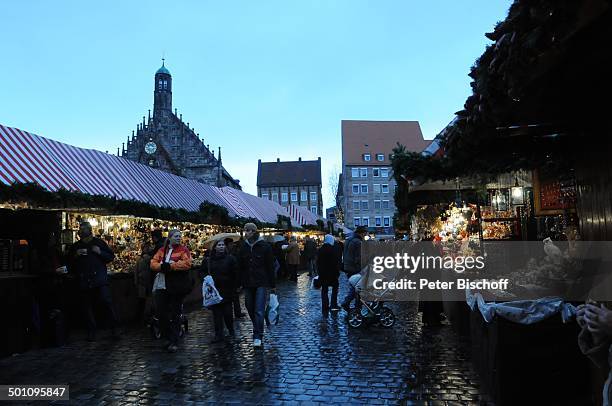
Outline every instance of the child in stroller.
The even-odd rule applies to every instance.
[[[349,282],[354,288],[356,292],[357,305],[348,312],[347,320],[350,327],[354,328],[358,328],[365,324],[377,323],[386,328],[392,327],[395,323],[396,318],[392,310],[388,307],[384,305],[384,301],[380,300],[368,301],[363,300],[360,293],[363,288],[363,278],[360,273],[349,277]],[[388,289],[382,292],[379,296],[381,299]]]

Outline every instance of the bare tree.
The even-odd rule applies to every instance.
[[[328,173],[328,188],[327,193],[329,201],[333,202],[332,206],[336,207],[336,217],[338,222],[342,223],[343,217],[340,212],[341,208],[336,206],[337,200],[337,195],[339,191],[339,177],[341,173],[340,167],[336,164]]]

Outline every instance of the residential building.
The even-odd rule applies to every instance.
[[[415,121],[372,121],[342,120],[342,175],[337,200],[342,209],[345,226],[352,229],[361,225],[368,227],[373,232],[383,235],[394,235],[393,218],[395,212],[394,195],[396,184],[392,174],[391,161],[392,150],[398,143],[405,146],[409,151],[421,152],[430,142],[424,140],[419,123]]]
[[[319,216],[323,216],[321,164],[321,158],[311,161],[304,161],[300,158],[296,161],[288,161],[264,162],[258,159],[258,169],[257,180],[258,196],[262,198],[272,200],[284,207],[291,205],[302,206]]]

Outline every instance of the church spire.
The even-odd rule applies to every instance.
[[[170,73],[165,66],[165,58],[162,58],[162,65],[155,74],[154,93],[154,104],[153,117],[158,116],[163,111],[172,112],[172,78]]]

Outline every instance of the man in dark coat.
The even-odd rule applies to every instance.
[[[240,288],[238,283],[232,296],[232,304],[234,317],[239,318],[243,317],[244,315],[241,310],[240,303]],[[233,238],[227,238],[223,240],[226,247],[227,252],[235,258],[237,255],[239,245],[234,243]]]
[[[361,273],[361,246],[363,239],[367,232],[366,228],[362,226],[358,226],[354,232],[353,236],[346,241],[343,256],[343,261],[344,271],[347,275],[347,279],[356,274]],[[354,287],[349,282],[349,291],[342,303],[342,308],[349,312],[351,303],[353,300],[357,301],[357,293]]]
[[[338,293],[339,263],[336,250],[334,248],[334,240],[333,236],[328,234],[324,237],[324,242],[317,255],[317,266],[320,285],[321,283],[322,313],[325,318],[329,315],[329,310],[338,311],[337,297]],[[328,294],[329,287],[332,287],[331,304],[331,309]]]
[[[315,263],[317,251],[317,245],[313,239],[307,236],[304,243],[304,256],[306,264],[308,271],[308,275],[312,277],[316,274]]]
[[[282,248],[283,245],[287,245],[288,243],[285,237],[281,235],[282,239],[280,239],[273,244],[273,253],[275,257],[279,264],[279,268],[277,276],[278,279],[284,278],[288,276],[287,264],[286,263],[285,253]]]
[[[88,334],[88,340],[95,341],[96,325],[93,309],[94,302],[98,299],[109,319],[113,338],[117,338],[117,318],[113,307],[111,291],[109,287],[106,264],[114,260],[114,254],[104,241],[93,236],[90,223],[82,221],[78,233],[80,239],[70,248],[68,256],[69,262],[69,271],[77,276],[79,281],[80,295],[87,322]]]
[[[266,242],[260,237],[255,224],[248,223],[244,225],[245,240],[238,254],[239,267],[241,275],[241,279],[245,295],[245,306],[253,324],[253,347],[261,347],[263,338],[264,320],[264,314],[269,288],[275,294],[274,258],[270,244]]]

